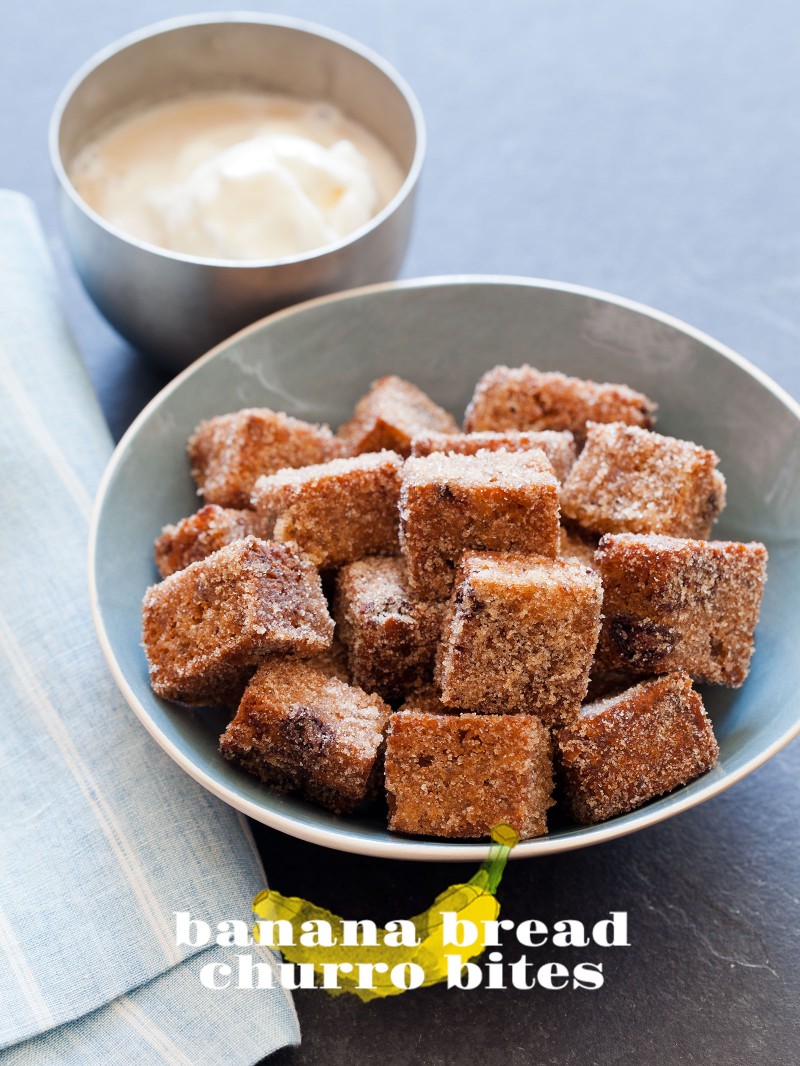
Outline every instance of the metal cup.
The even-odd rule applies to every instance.
[[[68,83],[55,106],[50,128],[51,161],[59,183],[61,213],[67,241],[78,272],[90,296],[108,321],[134,346],[152,355],[167,372],[176,373],[225,337],[274,310],[311,297],[396,277],[409,239],[415,194],[424,156],[425,132],[421,109],[410,87],[380,56],[336,32],[299,20],[254,13],[199,15],[162,22],[126,37],[94,56]],[[69,177],[70,166],[80,150],[118,122],[147,107],[191,93],[221,90],[264,91],[332,103],[380,139],[396,158],[405,175],[401,189],[380,213],[351,235],[320,250],[282,259],[233,261],[180,254],[131,238],[104,220],[81,199]]]

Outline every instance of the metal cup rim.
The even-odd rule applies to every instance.
[[[79,210],[110,235],[134,247],[167,260],[186,263],[198,267],[256,270],[313,261],[334,254],[358,241],[377,228],[398,209],[416,188],[425,156],[427,137],[425,122],[420,104],[411,86],[395,67],[374,50],[345,34],[306,19],[248,11],[221,12],[217,11],[170,18],[153,23],[120,37],[96,52],[80,66],[63,87],[55,103],[49,123],[48,140],[51,165],[61,188]],[[404,98],[413,119],[415,138],[414,155],[400,188],[388,203],[364,225],[337,241],[295,256],[255,259],[230,259],[198,256],[174,251],[133,237],[109,222],[88,205],[80,195],[69,177],[60,152],[59,142],[61,123],[65,112],[77,89],[102,64],[136,44],[153,37],[194,26],[227,23],[247,23],[285,28],[315,35],[349,50],[367,60],[392,82]]]

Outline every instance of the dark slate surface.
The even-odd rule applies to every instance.
[[[706,330],[754,361],[794,394],[800,396],[800,213],[797,186],[800,169],[800,9],[792,0],[648,0],[500,0],[496,3],[344,0],[273,3],[270,9],[325,22],[374,46],[400,68],[416,88],[429,121],[430,147],[414,237],[403,275],[472,272],[537,275],[596,286],[656,305]],[[603,960],[607,984],[598,992],[425,990],[369,1005],[308,991],[296,997],[305,1043],[269,1061],[290,1064],[406,1064],[663,1064],[796,1066],[800,1060],[797,1006],[800,989],[798,814],[800,810],[800,746],[795,744],[733,790],[703,807],[634,837],[589,850],[510,866],[500,896],[505,917],[596,921],[616,909],[630,912],[630,948],[577,950],[570,957]],[[46,150],[45,126],[57,90],[76,66],[107,41],[150,21],[194,9],[192,0],[121,2],[30,0],[5,11],[0,64],[0,185],[20,188],[36,199],[60,269],[73,325],[116,436],[164,381],[102,322],[74,279],[60,240]],[[471,873],[469,868],[372,861],[317,849],[256,826],[272,884],[286,893],[306,895],[351,917],[391,918],[418,912],[446,885]],[[549,961],[571,953],[543,948],[527,955]]]

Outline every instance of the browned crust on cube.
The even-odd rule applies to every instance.
[[[553,770],[549,734],[536,717],[524,715],[485,715],[470,713],[438,713],[423,704],[416,710],[412,702],[390,718],[386,747],[385,770],[390,829],[398,832],[454,838],[487,837],[495,824],[510,824],[523,838],[537,837],[547,832],[546,812],[552,804]]]
[[[210,504],[173,525],[166,525],[154,543],[154,556],[156,565],[162,578],[183,569],[191,563],[203,559],[226,545],[250,535],[266,539],[271,531],[269,524],[253,511],[222,508],[214,504]]]
[[[559,549],[559,517],[558,484],[548,460],[539,449],[517,453],[480,451],[474,455],[435,453],[426,457],[408,459],[404,467],[400,500],[400,546],[408,565],[408,584],[417,597],[432,600],[447,598],[452,587],[457,564],[464,550],[525,551],[555,557]]]
[[[560,726],[577,714],[587,690],[589,673],[599,634],[602,587],[597,573],[573,561],[504,553],[465,553],[460,566],[437,659],[436,678],[446,705],[493,713],[525,713],[538,715],[548,727]]]
[[[482,450],[494,451],[503,450],[511,452],[539,448],[544,452],[551,464],[557,480],[562,483],[578,456],[574,436],[570,431],[545,430],[538,432],[483,432],[450,434],[440,433],[430,433],[417,437],[412,441],[411,452],[412,457],[423,457],[437,452],[473,455]]]
[[[385,700],[396,700],[416,686],[431,678],[436,645],[439,639],[445,604],[415,600],[408,587],[404,561],[396,557],[366,559],[348,565],[339,572],[333,610],[339,636],[348,650],[348,660],[354,683],[369,692],[378,692]]]
[[[346,455],[355,455],[387,449],[405,457],[409,455],[413,438],[427,432],[455,433],[459,429],[452,416],[428,397],[421,389],[397,376],[391,375],[380,378],[372,384],[369,391],[357,404],[352,419],[338,429],[337,436]]]
[[[588,422],[622,422],[647,428],[652,426],[656,405],[644,395],[624,385],[603,383],[566,376],[559,372],[542,372],[528,365],[515,368],[498,366],[484,374],[479,381],[465,415],[464,428],[466,432],[520,430],[570,430],[579,441],[584,438]]]
[[[163,698],[191,705],[227,704],[232,692],[244,683],[263,656],[280,651],[312,656],[330,646],[333,628],[316,569],[294,546],[269,543],[251,536],[235,542],[173,574],[145,592],[142,610],[143,642],[154,692]]]
[[[284,470],[257,481],[252,500],[259,513],[267,520],[274,520],[273,538],[277,541],[295,541],[321,567],[339,566],[373,555],[395,555],[398,547],[398,501],[402,460],[393,452],[383,451],[306,467],[298,470]]]
[[[564,515],[584,528],[599,533],[658,533],[679,537],[706,538],[725,504],[725,479],[715,468],[719,460],[716,454],[695,444],[619,423],[604,425],[589,424],[586,445],[562,487],[561,502]]]
[[[596,555],[605,590],[604,619],[597,657],[600,670],[623,670],[635,674],[662,674],[681,669],[700,682],[740,686],[747,676],[754,645],[754,634],[766,579],[767,551],[763,544],[682,539],[653,535],[618,534],[603,536]]]
[[[339,454],[339,447],[328,426],[308,423],[265,408],[250,408],[212,418],[199,424],[190,438],[187,447],[192,473],[206,502],[233,508],[249,508],[251,494],[257,478],[287,467],[294,468],[325,461]]]
[[[619,695],[585,706],[578,718],[557,733],[557,763],[563,783],[567,807],[574,818],[583,825],[599,822],[637,808],[648,801],[694,779],[711,767],[718,756],[718,747],[700,695],[693,690],[690,676],[680,672],[640,684]]]
[[[348,813],[367,797],[391,709],[377,697],[345,683],[305,662],[290,658],[275,658],[264,661],[248,686],[235,717],[220,740],[221,753],[280,792],[296,792],[337,813]]]

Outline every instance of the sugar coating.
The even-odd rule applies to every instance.
[[[268,523],[251,510],[240,510],[220,507],[214,504],[209,504],[174,525],[166,525],[154,543],[154,554],[156,565],[162,578],[184,568],[191,563],[202,559],[230,543],[250,535],[262,538],[268,537],[271,530]]]
[[[395,700],[431,677],[436,645],[439,639],[445,604],[416,600],[409,591],[403,559],[377,557],[354,562],[339,571],[333,611],[339,637],[348,650],[348,661],[354,683],[369,692],[378,692],[385,700]]]
[[[595,535],[582,530],[578,527],[565,526],[562,524],[560,531],[560,557],[567,559],[571,559],[591,568],[596,568],[595,553],[599,538]]]
[[[585,446],[562,488],[561,501],[564,515],[586,529],[599,533],[659,533],[679,537],[706,538],[725,503],[725,479],[715,468],[718,462],[717,454],[695,444],[620,423],[604,424],[589,423]]]
[[[448,597],[459,559],[465,550],[526,551],[556,557],[559,545],[559,485],[541,449],[513,453],[481,450],[474,455],[434,453],[426,457],[411,458],[404,464],[400,497],[400,546],[408,565],[409,586],[418,597],[433,600]]]
[[[692,687],[691,679],[684,673],[677,672],[636,686],[619,695],[585,706],[577,718],[557,733],[557,759],[567,806],[574,819],[582,824],[595,823],[635,809],[650,800],[694,779],[711,767],[718,756],[718,746],[700,696]]]
[[[253,493],[253,503],[260,515],[274,523],[273,538],[278,542],[293,540],[320,566],[339,566],[373,555],[395,555],[398,543],[398,502],[402,461],[394,452],[382,451],[305,467],[297,470],[286,469],[258,480]]]
[[[265,660],[248,686],[237,713],[220,740],[221,753],[280,792],[297,792],[337,813],[351,812],[369,794],[390,709],[378,696],[370,695],[300,660],[286,657]]]
[[[412,439],[427,432],[457,433],[458,425],[450,414],[434,402],[418,387],[392,374],[379,379],[372,384],[368,393],[357,403],[352,420],[340,427],[337,435],[346,453],[353,455],[385,449],[394,451],[403,456],[409,456]]]
[[[740,686],[747,676],[754,645],[754,634],[766,579],[767,551],[763,544],[681,539],[655,535],[616,534],[602,537],[596,556],[605,591],[603,624],[597,656],[601,670],[625,670],[634,674],[663,674],[682,669],[698,682]]]
[[[540,448],[547,457],[559,482],[564,480],[575,461],[577,454],[574,435],[567,431],[546,430],[538,432],[484,432],[447,434],[443,433],[427,433],[412,440],[411,453],[412,457],[422,457],[438,452],[472,455],[481,450],[495,451],[502,450],[510,452]]]
[[[258,477],[288,467],[294,468],[325,461],[338,454],[338,445],[328,426],[311,424],[265,408],[251,408],[219,416],[200,423],[188,441],[188,452],[194,477],[206,502],[233,508],[248,508],[253,487]]]
[[[273,544],[251,536],[233,543],[175,573],[145,592],[142,610],[143,642],[154,692],[161,697],[190,705],[227,704],[253,671],[258,662],[268,654],[280,651],[309,656],[323,651],[331,644],[333,626],[315,567],[294,545]]]
[[[587,690],[589,673],[598,638],[603,591],[598,574],[574,561],[508,553],[465,553],[459,568],[437,658],[436,676],[445,705],[485,712],[537,714],[547,726],[559,726],[576,715]]]
[[[588,422],[622,422],[647,428],[652,426],[656,405],[645,396],[624,385],[602,383],[567,376],[558,372],[542,372],[528,365],[515,368],[498,366],[484,374],[478,383],[465,415],[464,428],[466,432],[520,430],[570,430],[580,440],[584,438]]]
[[[435,697],[410,702],[390,719],[386,745],[385,779],[389,809],[389,828],[398,832],[456,838],[487,837],[495,824],[508,823],[525,839],[547,833],[546,811],[552,806],[553,770],[549,734],[537,717],[526,715],[486,715],[435,708]]]

